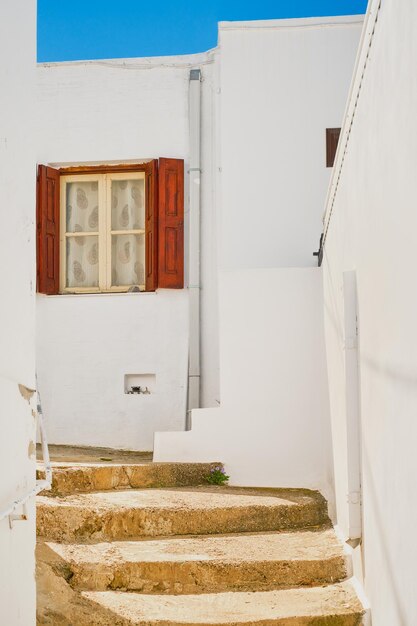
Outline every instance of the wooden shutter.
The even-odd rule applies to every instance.
[[[59,171],[41,164],[38,168],[37,187],[37,292],[51,295],[59,293],[59,230],[60,176]]]
[[[145,233],[146,243],[145,247],[146,251],[146,291],[155,291],[158,285],[158,187],[157,183],[158,171],[158,161],[154,160],[146,165],[145,175],[146,177],[145,183],[146,195],[146,210]]]
[[[341,130],[340,128],[330,128],[326,130],[326,167],[333,167],[337,149],[339,139]]]
[[[164,288],[183,288],[184,284],[184,160],[161,158],[159,162],[158,189],[159,202],[158,221],[159,248],[158,255],[158,286]]]

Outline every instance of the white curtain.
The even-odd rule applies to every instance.
[[[145,214],[144,181],[140,179],[130,180],[113,180],[111,184],[111,225],[107,223],[107,229],[120,232],[111,235],[111,266],[112,286],[145,285],[145,234],[133,234],[131,230],[145,230]],[[98,185],[97,181],[67,183],[66,194],[67,233],[95,233],[90,235],[67,237],[66,259],[67,287],[86,288],[99,286],[99,219],[104,219],[104,212],[100,218],[98,199]],[[126,230],[126,234],[119,233]]]
[[[66,227],[67,233],[93,232],[98,234],[86,236],[67,237],[66,259],[67,287],[99,287],[99,251],[98,228],[99,221],[98,198],[98,181],[67,183],[67,205],[66,209],[67,223]]]
[[[144,234],[126,234],[112,235],[112,244],[111,248],[112,260],[112,285],[117,286],[142,285],[146,282],[144,268],[145,254],[144,245],[145,239]],[[145,223],[144,180],[128,180],[112,181],[112,231],[127,231],[145,229]]]

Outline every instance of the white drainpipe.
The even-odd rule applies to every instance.
[[[191,69],[190,74],[189,109],[190,121],[190,146],[189,189],[190,206],[189,225],[189,356],[188,389],[186,427],[188,431],[191,427],[191,410],[200,406],[200,225],[201,167],[201,69]]]

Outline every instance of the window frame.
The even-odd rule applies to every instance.
[[[108,291],[103,291],[98,287],[65,287],[66,278],[60,258],[66,263],[66,258],[62,252],[62,241],[61,225],[63,221],[61,202],[61,177],[73,176],[92,175],[95,181],[100,174],[120,173],[125,176],[133,172],[144,172],[145,178],[145,292],[154,292],[160,289],[183,289],[185,284],[184,261],[184,220],[185,214],[184,159],[173,157],[160,157],[137,162],[97,164],[70,166],[37,163],[36,219],[36,263],[36,292],[43,295],[76,294],[100,294],[134,292],[131,286],[117,286]],[[62,232],[66,233],[66,223]]]
[[[146,284],[114,286],[112,284],[112,235],[117,234],[138,234],[143,235],[144,247],[144,268],[146,264],[146,223],[143,229],[112,230],[112,219],[111,186],[113,180],[143,180],[144,188],[144,212],[146,221],[147,180],[144,168],[140,169],[126,169],[114,171],[104,171],[99,168],[94,172],[84,172],[67,174],[61,169],[60,182],[60,268],[59,294],[113,293],[125,293],[136,286],[142,291],[146,291]],[[99,265],[98,287],[67,287],[67,242],[68,238],[79,236],[96,236],[98,240],[99,257],[98,261]],[[99,218],[98,231],[73,233],[67,231],[67,211],[66,192],[68,183],[85,182],[98,182],[98,212]]]
[[[106,246],[106,287],[105,291],[101,290],[102,293],[110,293],[127,292],[132,288],[139,287],[140,291],[146,291],[146,233],[147,191],[146,186],[147,184],[145,172],[129,172],[111,173],[104,174],[106,185]],[[143,262],[145,283],[138,285],[132,285],[112,286],[112,236],[116,234],[126,235],[131,234],[135,235],[138,234],[143,235],[143,243],[144,253]],[[130,180],[143,180],[144,190],[144,225],[143,229],[112,230],[112,205],[111,184],[113,180],[123,180],[127,178]]]

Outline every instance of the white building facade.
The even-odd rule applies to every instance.
[[[360,16],[219,24],[219,47],[207,53],[182,57],[43,64],[35,68],[35,5],[17,2],[0,9],[2,97],[0,129],[0,188],[2,225],[1,272],[5,294],[0,311],[2,426],[0,513],[0,595],[3,621],[11,626],[34,624],[34,498],[13,508],[13,520],[9,508],[35,491],[35,387],[39,389],[50,443],[150,451],[157,461],[223,461],[234,485],[300,487],[320,490],[328,500],[331,515],[344,539],[355,548],[355,571],[370,598],[374,626],[413,626],[417,621],[414,582],[416,508],[414,504],[416,352],[413,345],[417,302],[413,291],[416,82],[414,78],[417,11],[412,1],[371,0],[365,22]],[[36,294],[35,249],[36,163],[56,168],[139,165],[163,157],[185,161],[185,287],[144,292]],[[326,130],[343,126],[333,170],[326,164]],[[318,268],[315,253],[324,224],[324,238]],[[150,393],[127,393],[131,385],[148,386]],[[199,391],[199,409],[189,395],[190,385]],[[25,46],[17,45],[16,33],[24,34]]]
[[[219,230],[220,408],[193,411],[192,430],[186,433],[157,433],[155,443],[155,460],[175,460],[220,459],[224,461],[234,484],[295,487],[300,485],[321,490],[333,502],[329,406],[327,386],[322,308],[322,280],[313,251],[317,249],[321,224],[322,208],[330,174],[326,166],[325,128],[340,127],[362,26],[361,17],[220,24],[220,207]]]
[[[417,82],[415,78],[417,23],[417,7],[412,0],[396,3],[390,0],[369,2],[360,53],[347,109],[327,203],[323,260],[325,326],[330,399],[337,513],[337,521],[345,536],[351,535],[350,527],[357,517],[357,484],[361,490],[362,514],[358,519],[363,548],[355,551],[361,556],[366,591],[372,607],[372,623],[377,626],[410,626],[417,623],[417,606],[414,581],[414,566],[417,550],[413,535],[417,520],[417,511],[414,503],[416,467],[416,384],[417,360],[415,333],[417,306],[414,284],[414,261],[416,222],[416,181],[415,170]],[[352,366],[349,354],[356,345],[357,380],[352,380]],[[349,333],[349,317],[355,317],[358,333]]]
[[[35,623],[35,503],[35,427],[36,423],[35,370],[35,297],[36,285],[35,252],[36,159],[34,137],[35,109],[34,99],[36,62],[36,1],[18,0],[12,3],[1,3],[0,8],[0,208],[1,224],[0,271],[2,290],[0,313],[0,388],[1,401],[0,472],[0,623],[12,626],[27,626]]]
[[[200,340],[201,407],[218,407],[226,391],[220,376],[218,279],[222,270],[314,266],[324,195],[330,177],[325,160],[325,129],[340,125],[362,24],[361,17],[220,24],[218,48],[206,54],[186,57],[47,64],[38,67],[39,122],[37,128],[37,161],[57,167],[111,163],[133,163],[160,157],[185,159],[185,289],[141,293],[37,296],[37,364],[40,390],[50,439],[53,443],[153,450],[155,432],[183,432],[186,426],[189,345],[195,314],[191,307],[187,280],[189,275],[190,203],[190,70],[201,70],[201,143]],[[125,394],[127,375],[150,375],[154,383],[149,395]],[[329,438],[328,403],[323,392],[318,392],[314,412],[318,419],[317,432]],[[329,454],[319,474],[325,476],[320,484],[330,484]],[[244,373],[242,384],[252,387],[253,372]],[[256,303],[260,295],[250,295],[256,285],[248,282],[247,295]],[[296,184],[297,171],[303,171],[303,185]],[[260,371],[267,371],[267,363],[258,363]],[[316,279],[318,300],[321,287]]]

